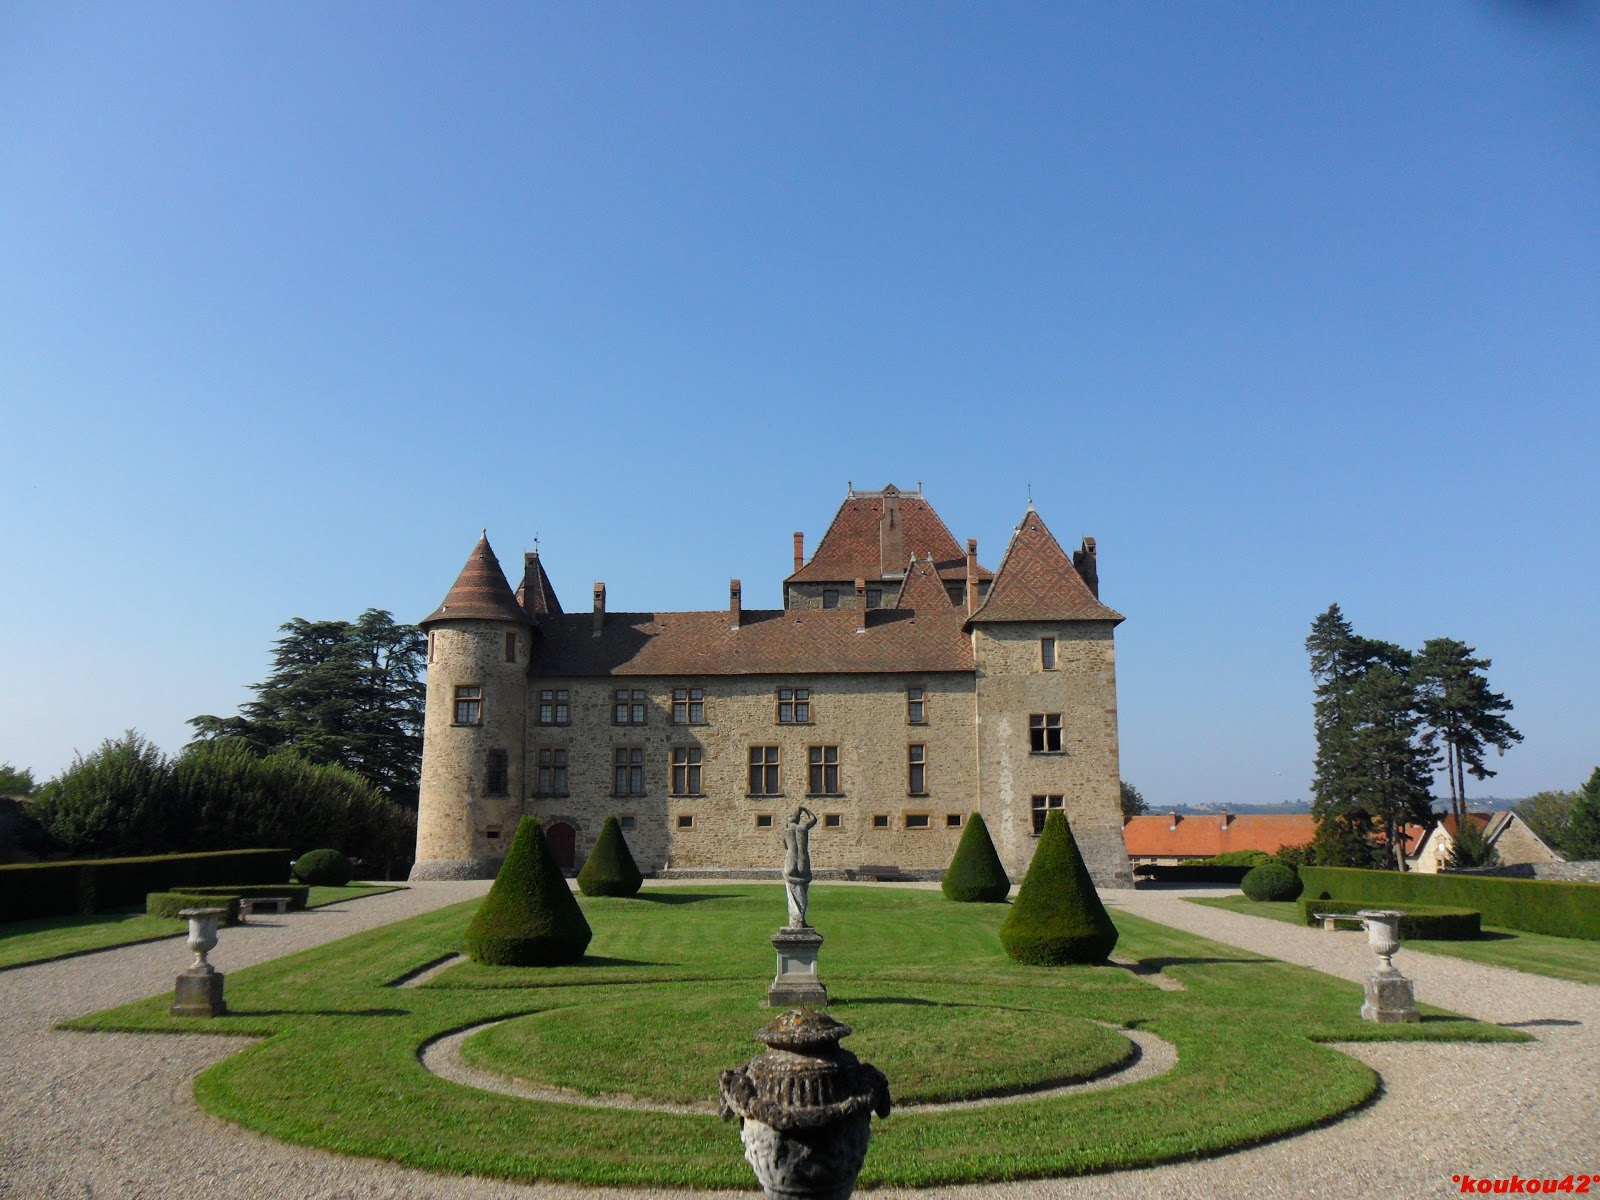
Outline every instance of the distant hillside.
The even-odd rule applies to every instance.
[[[1252,804],[1238,803],[1187,805],[1152,805],[1149,810],[1152,814],[1169,813],[1175,807],[1181,815],[1217,814],[1225,811],[1234,815],[1248,814],[1257,815],[1290,815],[1311,813],[1311,804],[1307,799],[1273,804]]]

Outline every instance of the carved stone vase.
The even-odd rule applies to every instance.
[[[1413,1023],[1421,1020],[1415,1005],[1413,984],[1393,965],[1392,958],[1400,946],[1399,927],[1404,914],[1394,910],[1363,910],[1355,914],[1365,922],[1370,947],[1378,957],[1381,965],[1370,974],[1365,984],[1365,999],[1360,1013],[1364,1019],[1380,1023]]]
[[[769,1200],[848,1200],[869,1146],[871,1113],[887,1118],[892,1105],[884,1073],[838,1045],[851,1031],[850,1027],[817,1010],[806,1008],[783,1013],[754,1035],[769,1048],[744,1066],[721,1071],[719,1115],[726,1120],[738,1115],[745,1154]]]
[[[217,944],[219,923],[227,911],[224,907],[184,909],[178,914],[189,921],[188,947],[196,956],[193,964],[176,978],[174,1002],[168,1011],[175,1016],[215,1017],[227,1012],[224,997],[225,976],[207,961],[207,955]]]

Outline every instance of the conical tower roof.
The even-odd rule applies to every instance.
[[[531,625],[529,615],[516,600],[484,532],[472,551],[458,577],[440,606],[420,623],[422,627],[437,621],[463,619],[503,621]]]

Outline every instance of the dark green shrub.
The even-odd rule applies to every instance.
[[[205,895],[186,892],[153,892],[146,897],[146,913],[151,916],[178,919],[181,910],[197,908],[227,908],[224,924],[235,925],[239,923],[239,895],[214,892]]]
[[[1273,861],[1273,855],[1260,850],[1249,849],[1226,852],[1200,861],[1204,865],[1239,866],[1254,867]]]
[[[101,911],[143,903],[147,893],[210,885],[228,885],[237,880],[288,879],[289,851],[256,849],[210,853],[149,856],[129,858],[0,865],[0,921]]]
[[[1309,842],[1297,845],[1286,845],[1281,847],[1274,853],[1273,858],[1287,866],[1298,870],[1301,866],[1313,865],[1315,861],[1315,848],[1314,843]]]
[[[339,851],[325,848],[311,851],[301,856],[294,864],[294,877],[303,884],[314,886],[342,887],[348,884],[355,870],[349,859]]]
[[[1600,940],[1600,884],[1413,872],[1376,871],[1330,867],[1303,867],[1302,878],[1308,891],[1324,892],[1338,900],[1362,900],[1367,907],[1407,908],[1417,904],[1473,909],[1481,913],[1484,924],[1557,936]]]
[[[1314,915],[1318,913],[1352,914],[1350,923],[1359,924],[1353,914],[1363,909],[1389,908],[1406,913],[1398,929],[1402,940],[1422,939],[1443,940],[1472,940],[1481,936],[1481,914],[1475,910],[1440,906],[1419,905],[1391,906],[1360,901],[1302,898],[1299,903],[1302,920],[1307,925],[1318,926],[1322,923]]]
[[[577,876],[577,882],[584,895],[628,897],[636,895],[642,886],[643,878],[630,851],[617,818],[610,815],[606,820],[594,847]]]
[[[1101,962],[1109,955],[1117,942],[1117,931],[1099,898],[1069,826],[1060,810],[1050,810],[1026,875],[998,937],[1010,957],[1031,965],[1054,965]]]
[[[1011,885],[980,812],[973,812],[968,819],[941,886],[943,893],[948,899],[959,902],[1002,902],[1007,898]]]
[[[540,822],[525,816],[520,822],[509,851],[487,896],[469,923],[465,936],[467,954],[476,962],[493,965],[516,966],[556,965],[580,960],[593,934],[549,847]]]
[[[183,828],[175,813],[172,763],[155,745],[131,729],[116,741],[106,740],[87,756],[77,755],[69,767],[39,788],[33,812],[54,845],[81,857],[148,855],[166,850],[189,848],[179,839]]]
[[[263,884],[253,885],[197,886],[181,889],[189,894],[200,896],[228,895],[254,899],[288,897],[290,911],[304,911],[307,904],[310,886],[302,884],[283,883],[275,885]]]
[[[1241,891],[1253,901],[1291,901],[1300,896],[1303,886],[1296,871],[1278,862],[1271,861],[1250,870],[1241,881]]]

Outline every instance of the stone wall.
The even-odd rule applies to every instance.
[[[1573,862],[1534,862],[1464,870],[1452,874],[1489,876],[1575,882],[1600,883],[1600,861],[1590,860]]]
[[[1062,795],[1066,816],[1097,886],[1133,886],[1122,830],[1113,632],[1110,622],[978,624],[973,635],[977,661],[978,777],[986,819],[1008,873],[1020,880],[1031,858],[1034,844],[1032,797]],[[1036,754],[1031,744],[1030,717],[1036,714],[1061,716],[1061,751]],[[1055,638],[1055,669],[1045,669],[1041,656],[1041,638]]]

